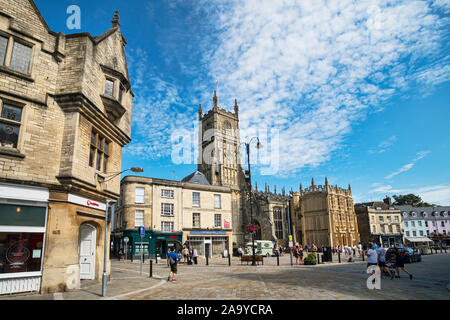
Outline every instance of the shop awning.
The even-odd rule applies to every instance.
[[[405,237],[407,241],[412,242],[432,242],[434,241],[430,239],[425,237]]]

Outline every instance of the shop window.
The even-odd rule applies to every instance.
[[[214,197],[214,208],[219,209],[221,208],[221,195],[219,195],[215,194]]]
[[[162,203],[161,206],[161,215],[164,216],[174,216],[174,204]]]
[[[135,203],[141,204],[139,203],[145,203],[145,188],[143,187],[136,187],[135,192]]]
[[[144,210],[136,210],[135,213],[135,227],[144,226]]]
[[[7,232],[0,232],[0,274],[30,272],[37,272],[41,271],[41,264],[44,233],[29,233]]]
[[[193,205],[195,207],[200,207],[200,193],[196,192],[193,192],[192,206]]]
[[[200,213],[193,213],[193,228],[200,228]]]
[[[42,207],[32,207],[28,206],[14,205],[0,204],[0,226],[10,226],[33,227],[44,227],[45,225],[46,209]]]
[[[2,147],[13,148],[17,148],[22,117],[22,107],[12,105],[4,102],[0,104],[0,144]]]

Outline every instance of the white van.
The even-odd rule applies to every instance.
[[[272,256],[274,247],[274,243],[272,241],[266,240],[256,240],[254,241],[255,247],[255,255],[264,255],[268,257]],[[252,242],[248,242],[246,245],[246,249],[249,255],[252,255]]]

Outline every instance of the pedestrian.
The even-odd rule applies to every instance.
[[[172,281],[176,281],[175,276],[176,278],[177,268],[177,263],[179,258],[176,252],[176,250],[174,246],[171,251],[168,255],[168,265],[170,266],[170,270],[169,275],[167,281],[170,281],[171,276],[172,277]]]
[[[360,258],[362,255],[362,245],[363,244],[359,243],[358,247],[358,251]]]
[[[294,256],[296,259],[296,263],[298,266],[299,254],[299,247],[300,246],[296,245],[293,251]]]
[[[124,251],[122,247],[119,251],[119,262],[122,258],[122,261],[124,256]]]
[[[283,249],[280,245],[279,249],[280,253],[280,256],[283,256]]]
[[[376,249],[378,257],[378,266],[379,266],[382,273],[383,275],[383,272],[387,272],[391,277],[391,281],[394,277],[394,274],[391,274],[390,270],[386,266],[386,251],[382,246],[381,248],[381,244],[379,244],[378,247],[378,249]]]
[[[367,250],[366,255],[368,257],[367,262],[367,268],[368,268],[373,265],[377,266],[378,264],[378,255],[376,250],[375,249],[373,244],[369,244],[369,250]]]
[[[238,256],[241,257],[242,257],[243,253],[243,251],[241,247],[239,247],[238,250]]]
[[[403,257],[400,253],[397,247],[394,247],[395,263],[396,270],[397,274],[396,278],[400,278],[399,269],[400,268],[406,273],[409,275],[411,281],[413,279],[413,275],[406,270],[404,266],[404,261]]]
[[[183,248],[183,263],[187,263],[187,262],[189,255],[189,250],[186,246],[186,244]]]
[[[356,256],[356,248],[355,244],[352,248],[353,254],[353,256]]]
[[[198,264],[197,258],[198,260],[198,253],[196,248],[194,246],[193,250],[193,254],[192,254],[194,262],[194,264],[198,265],[196,264]]]
[[[303,259],[303,252],[304,250],[301,244],[299,247],[299,255],[301,264],[304,264]]]

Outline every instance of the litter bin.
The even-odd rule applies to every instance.
[[[323,247],[323,252],[322,261],[325,262],[332,262],[332,251],[331,247]]]

